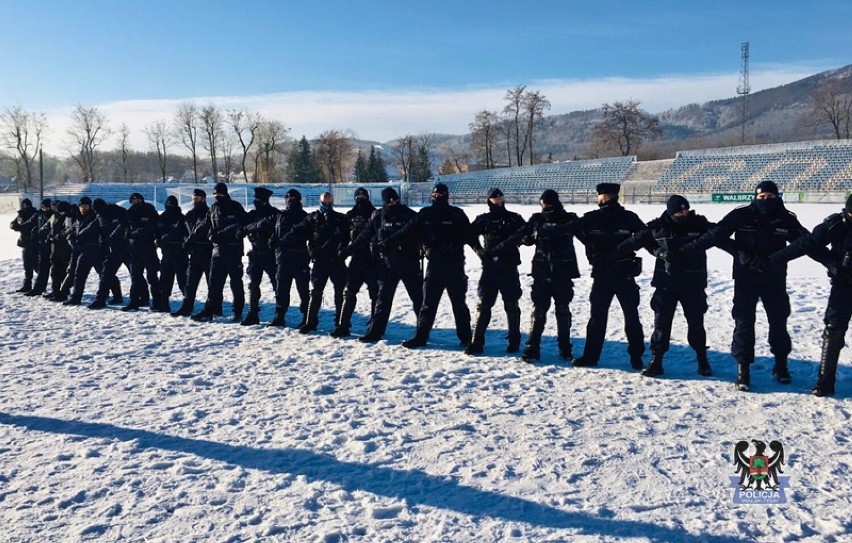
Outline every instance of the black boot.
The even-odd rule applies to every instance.
[[[341,338],[350,336],[350,332],[349,328],[342,325],[337,325],[333,331],[329,333],[329,336],[335,338]]]
[[[17,293],[25,294],[31,291],[32,289],[32,280],[28,280],[24,282],[23,286],[15,291]]]
[[[208,322],[212,321],[214,316],[213,311],[205,307],[200,312],[196,314],[191,316],[191,320],[198,322]]]
[[[286,315],[286,311],[276,310],[273,320],[269,324],[269,326],[278,327],[282,327],[286,325],[285,317]]]
[[[96,310],[106,308],[107,304],[105,298],[97,297],[94,301],[87,306],[90,309]]]
[[[652,354],[651,360],[649,364],[645,369],[641,371],[641,375],[647,377],[656,377],[664,374],[663,365],[663,354]]]
[[[774,365],[772,373],[774,378],[781,384],[790,384],[791,378],[788,368],[786,355],[785,357],[776,357],[775,365]]]
[[[177,311],[171,313],[171,316],[176,317],[187,317],[191,316],[194,306],[194,302],[184,300],[180,307]]]
[[[708,377],[712,376],[712,370],[708,360],[707,351],[706,347],[697,351],[696,352],[698,367],[698,373],[703,376]]]
[[[737,360],[737,379],[735,384],[737,389],[741,391],[749,391],[750,381],[750,368],[751,360]]]
[[[521,340],[520,324],[521,322],[521,311],[519,306],[516,304],[512,307],[506,308],[507,320],[507,325],[508,331],[507,336],[508,342],[506,352],[509,353],[515,353],[519,351]]]
[[[526,347],[521,358],[526,362],[531,362],[540,360],[540,341],[546,324],[547,312],[541,308],[534,308],[531,317],[530,332],[526,343]]]
[[[256,325],[260,324],[259,317],[259,313],[254,311],[250,311],[246,317],[246,318],[241,321],[239,325],[246,326]]]
[[[557,340],[560,358],[568,362],[573,362],[573,350],[570,337],[572,320],[571,309],[567,306],[558,306],[555,308],[557,329]]]
[[[345,292],[342,306],[340,314],[336,323],[335,329],[329,334],[331,337],[338,338],[348,337],[350,335],[351,319],[354,312],[356,299],[350,293]]]
[[[812,391],[813,395],[821,397],[835,395],[835,390],[836,370],[838,363],[840,351],[844,345],[845,331],[829,326],[823,332],[823,339],[821,361],[818,380]]]
[[[481,301],[478,306],[477,317],[474,326],[472,339],[466,347],[464,352],[469,355],[482,354],[484,351],[484,336],[490,321],[491,315],[490,309],[484,307]]]
[[[318,317],[322,296],[321,292],[317,294],[312,294],[310,298],[307,314],[304,324],[299,327],[299,333],[303,334],[307,334],[318,329]]]

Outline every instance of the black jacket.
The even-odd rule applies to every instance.
[[[374,212],[371,216],[368,224],[346,250],[351,255],[375,242],[378,246],[380,258],[386,266],[391,267],[398,264],[415,262],[420,259],[420,241],[417,225],[418,214],[406,206],[400,203],[392,207],[384,206]]]
[[[532,267],[533,276],[541,274],[551,277],[555,274],[571,279],[580,277],[574,245],[572,229],[577,227],[578,216],[572,212],[568,212],[560,205],[547,213],[539,212],[532,215],[525,229],[523,241],[525,245],[535,245]]]
[[[183,246],[188,249],[208,250],[212,248],[212,244],[209,239],[209,226],[207,222],[207,216],[209,212],[209,208],[205,201],[195,205],[184,217],[183,224],[184,228],[183,233]]]
[[[776,264],[797,258],[806,254],[827,266],[833,283],[837,281],[839,274],[843,276],[845,284],[852,284],[852,220],[843,209],[840,213],[832,214],[814,228],[812,233],[807,233],[801,236],[785,248],[771,255],[770,259]],[[830,245],[830,250],[825,247]]]
[[[180,207],[174,206],[167,206],[158,218],[157,225],[157,233],[158,245],[164,249],[177,249],[182,246],[184,239],[184,235],[186,228],[184,224],[184,216]]]
[[[207,217],[209,232],[209,238],[215,247],[226,248],[234,250],[239,250],[242,255],[243,241],[238,235],[238,229],[246,224],[247,213],[241,204],[227,196],[221,200],[217,200],[210,208]]]
[[[269,241],[272,233],[272,229],[262,227],[263,222],[279,213],[278,209],[270,205],[265,205],[258,208],[250,210],[247,214],[246,221],[246,225],[243,230],[252,246],[252,251],[257,254],[262,253],[268,253],[272,250],[269,245]]]
[[[611,201],[606,205],[585,214],[571,226],[577,238],[585,245],[586,255],[592,266],[592,277],[636,277],[641,270],[641,264],[632,250],[622,254],[617,253],[618,245],[646,227],[644,222],[633,212],[626,209],[617,202]]]
[[[488,212],[477,216],[471,224],[471,230],[474,237],[474,249],[483,256],[483,266],[502,265],[518,266],[520,262],[520,255],[517,242],[508,241],[516,236],[526,228],[527,222],[518,214],[507,210],[501,206],[494,206]],[[481,236],[484,244],[478,244]]]
[[[462,209],[448,204],[434,204],[420,210],[417,216],[417,223],[419,228],[423,250],[428,261],[453,262],[465,262],[464,249],[465,244],[475,246],[473,234],[469,220]]]
[[[103,212],[98,214],[97,218],[97,222],[99,233],[99,240],[102,246],[107,246],[113,250],[122,250],[126,248],[127,210],[122,207],[115,204],[111,204],[106,206]]]
[[[100,229],[97,220],[97,214],[91,209],[86,215],[78,214],[73,221],[71,227],[71,233],[72,245],[78,249],[83,250],[99,249],[100,245]]]
[[[305,220],[307,215],[300,202],[291,200],[286,207],[274,215],[267,217],[264,221],[246,226],[246,231],[250,234],[256,230],[264,230],[269,237],[269,246],[279,252],[286,251],[294,251],[302,253],[307,253],[306,239],[304,235],[287,237],[291,230],[298,224]]]
[[[348,226],[348,242],[354,242],[364,230],[369,227],[371,218],[376,209],[371,202],[366,201],[361,204],[357,204],[345,214]],[[359,262],[374,262],[373,255],[379,250],[376,244],[371,244],[360,249],[352,254],[352,263]]]
[[[146,201],[129,206],[126,217],[127,225],[127,236],[131,244],[148,245],[152,245],[156,242],[159,216],[154,206]]]
[[[18,210],[16,218],[10,223],[10,228],[20,234],[19,246],[32,246],[37,244],[38,240],[37,233],[39,212],[34,208],[28,207]]]
[[[342,256],[341,251],[347,245],[349,238],[348,222],[345,215],[333,209],[331,209],[324,213],[318,210],[310,213],[286,235],[282,238],[281,243],[285,245],[290,238],[307,239],[308,252],[313,260],[322,260],[338,258]]]

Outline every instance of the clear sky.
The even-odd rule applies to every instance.
[[[735,95],[742,40],[751,42],[752,84],[758,90],[852,62],[852,1],[658,1],[654,2],[542,0],[533,2],[494,0],[369,1],[149,0],[76,1],[0,0],[0,108],[18,104],[48,113],[58,142],[66,113],[76,103],[101,106],[115,127],[124,121],[137,130],[157,117],[170,118],[177,102],[188,98],[230,107],[247,106],[282,120],[295,135],[312,137],[326,129],[351,129],[360,138],[384,141],[406,133],[433,132],[463,133],[479,109],[501,110],[504,90],[522,83],[542,91],[553,102],[552,114],[594,107],[608,100],[636,98],[651,111]]]

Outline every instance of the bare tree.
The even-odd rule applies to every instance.
[[[16,181],[19,190],[29,191],[33,185],[35,170],[35,161],[41,145],[41,138],[47,126],[45,114],[25,111],[20,105],[3,110],[0,117],[0,143],[12,152],[11,159],[15,165]]]
[[[262,120],[259,124],[257,131],[257,151],[255,157],[255,180],[267,183],[280,181],[281,177],[277,162],[278,156],[283,152],[289,130],[278,120]]]
[[[228,123],[235,134],[242,150],[241,163],[243,174],[246,182],[248,182],[247,158],[256,139],[257,133],[262,121],[261,115],[247,110],[231,110],[228,114]],[[254,180],[257,181],[257,173],[255,170]]]
[[[161,182],[165,182],[166,178],[167,164],[167,147],[170,141],[170,132],[168,127],[164,121],[158,119],[151,125],[145,128],[145,133],[150,144],[156,151],[161,178]]]
[[[179,104],[174,121],[175,131],[178,136],[179,140],[190,153],[192,158],[194,178],[195,183],[198,183],[198,173],[197,154],[199,123],[199,113],[197,105],[193,102],[187,101]]]
[[[852,126],[852,85],[847,78],[837,79],[837,78],[825,80],[821,83],[812,99],[812,108],[809,115],[809,124],[815,127],[829,125],[837,139],[849,139]]]
[[[395,140],[392,145],[394,156],[394,162],[399,168],[405,180],[410,182],[411,165],[413,153],[415,145],[415,140],[414,136],[408,134]]]
[[[627,156],[638,151],[645,138],[657,139],[663,135],[657,118],[640,109],[641,102],[633,100],[622,102],[617,101],[612,104],[602,104],[602,119],[592,130],[592,136],[595,143],[604,149],[615,150],[623,156]]]
[[[107,119],[96,106],[88,107],[78,103],[72,112],[71,123],[68,133],[72,138],[77,151],[72,153],[72,157],[80,169],[84,180],[88,182],[95,182],[96,150],[109,136],[109,130],[106,125]]]
[[[525,85],[520,85],[512,89],[507,90],[504,99],[507,103],[503,110],[509,125],[509,140],[514,144],[509,146],[514,152],[515,162],[518,166],[523,164],[523,157],[526,151],[527,143],[527,139],[525,135],[525,128],[526,124],[523,119],[524,107],[524,94],[526,87]],[[512,163],[510,153],[509,166]]]
[[[201,108],[199,117],[203,126],[205,137],[202,142],[202,146],[208,153],[211,159],[212,173],[215,181],[217,180],[219,172],[217,158],[217,154],[221,136],[222,128],[222,114],[213,103]]]
[[[441,152],[445,157],[444,162],[441,167],[441,173],[444,174],[461,173],[464,167],[470,158],[470,152],[459,147],[458,145],[450,143],[446,143],[441,146]]]
[[[223,170],[224,175],[227,182],[231,182],[231,174],[233,170],[233,160],[237,145],[237,137],[231,130],[224,130],[221,135],[221,143]]]
[[[471,150],[488,169],[495,168],[494,152],[497,136],[499,132],[500,119],[496,112],[492,112],[485,110],[481,110],[476,116],[473,122],[468,125],[472,135]]]
[[[130,132],[126,123],[123,123],[118,132],[118,150],[122,164],[123,180],[125,183],[129,181],[129,155],[131,150],[129,142]]]
[[[533,150],[534,132],[536,127],[541,124],[544,118],[544,112],[551,108],[551,104],[549,100],[542,95],[540,91],[527,91],[523,97],[523,106],[526,123],[526,128],[525,132],[529,147],[529,164],[533,166],[535,157]]]
[[[345,181],[344,174],[351,169],[353,162],[353,154],[354,148],[352,136],[338,130],[330,130],[320,134],[314,148],[317,164],[325,180],[330,183],[341,183]]]

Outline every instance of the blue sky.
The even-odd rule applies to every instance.
[[[551,1],[344,1],[42,1],[0,0],[0,107],[18,104],[45,112],[60,125],[69,108],[78,102],[103,106],[115,126],[125,121],[132,127],[169,114],[182,99],[255,108],[290,125],[295,136],[314,136],[326,129],[351,129],[358,137],[381,140],[422,131],[462,133],[478,109],[501,109],[504,90],[522,83],[544,91],[554,105],[551,114],[598,106],[606,100],[640,98],[650,111],[735,95],[741,41],[750,41],[754,90],[852,62],[852,1],[723,1],[593,2]]]

